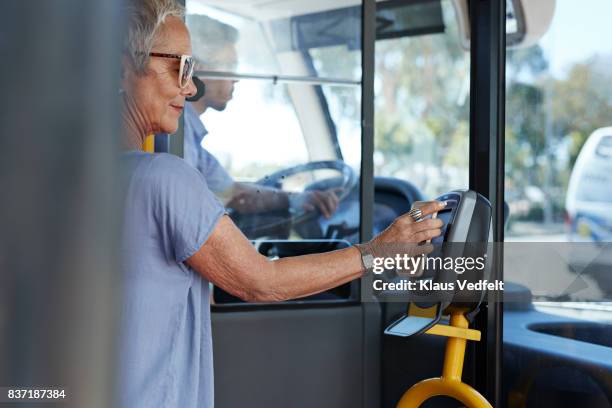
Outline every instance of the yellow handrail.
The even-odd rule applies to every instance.
[[[481,332],[469,328],[469,322],[463,312],[456,312],[451,314],[449,324],[437,324],[424,333],[448,337],[445,354],[442,377],[427,379],[419,382],[406,391],[398,403],[396,408],[417,408],[430,398],[437,396],[446,396],[456,399],[469,408],[492,408],[491,404],[477,391],[469,385],[462,382],[462,374],[467,340],[479,341],[481,337]]]

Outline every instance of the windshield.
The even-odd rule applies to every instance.
[[[460,45],[456,11],[451,1],[436,2],[439,28],[435,30],[435,24],[423,35],[419,30],[413,35],[378,40],[376,45],[375,96],[375,175],[402,179],[417,187],[427,197],[435,197],[448,191],[468,187],[469,143],[470,68],[470,55]]]
[[[612,44],[601,39],[610,37],[612,30],[605,20],[612,9],[609,2],[597,0],[579,3],[571,0],[557,0],[551,25],[542,38],[532,46],[509,49],[506,57],[505,199],[511,209],[504,240],[515,244],[523,256],[514,263],[504,268],[504,278],[528,287],[536,300],[559,299],[577,301],[596,301],[609,300],[612,289],[609,278],[611,259],[605,259],[602,247],[611,238],[608,221],[601,215],[612,207],[612,138],[607,136],[593,149],[582,150],[593,131],[610,125],[612,82],[609,67],[612,60]],[[557,249],[563,261],[558,266],[544,265],[538,269],[526,269],[523,264],[531,248],[544,253],[549,246]],[[566,203],[577,201],[597,202],[597,206],[583,206],[576,210]],[[567,190],[571,178],[576,178],[576,196]],[[593,30],[582,30],[587,25]]]

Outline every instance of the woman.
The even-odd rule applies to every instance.
[[[126,407],[213,407],[212,358],[208,282],[212,282],[226,291],[247,301],[278,301],[315,294],[361,277],[365,269],[360,250],[366,260],[380,253],[384,243],[418,243],[439,235],[441,223],[438,219],[416,222],[409,216],[400,217],[387,230],[367,244],[328,253],[281,259],[273,262],[260,255],[225,214],[222,206],[210,191],[200,173],[179,158],[165,154],[150,155],[139,150],[147,133],[175,133],[187,97],[196,93],[191,78],[191,49],[189,33],[182,20],[182,9],[171,0],[133,0],[127,10],[129,25],[123,60],[121,95],[125,133],[124,141],[127,152],[124,156],[129,175],[126,197],[123,251],[125,276],[121,347],[120,404]],[[442,203],[429,202],[421,208],[423,217],[444,207]]]

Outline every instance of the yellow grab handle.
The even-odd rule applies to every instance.
[[[154,134],[151,134],[146,137],[142,147],[143,151],[150,153],[154,153],[155,138]]]
[[[459,401],[469,408],[492,408],[492,406],[478,391],[466,384],[459,381],[449,380],[442,378],[431,378],[420,382],[411,387],[402,397],[396,408],[418,408],[427,400],[435,396],[447,396]]]

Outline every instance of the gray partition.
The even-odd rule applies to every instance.
[[[112,350],[117,267],[115,246],[119,224],[115,186],[117,178],[114,163],[118,133],[118,87],[121,29],[117,0],[37,1],[3,0],[0,16],[0,85],[2,92],[0,104],[0,386],[26,386],[66,388],[68,400],[54,406],[77,407],[112,407]]]
[[[231,313],[215,312],[212,317],[215,367],[215,403],[218,408],[229,408],[242,406],[259,407],[292,407],[345,408],[367,406],[363,401],[365,388],[369,388],[371,384],[364,384],[364,358],[374,350],[365,350],[362,305],[357,305],[317,308],[318,307],[251,310]]]

